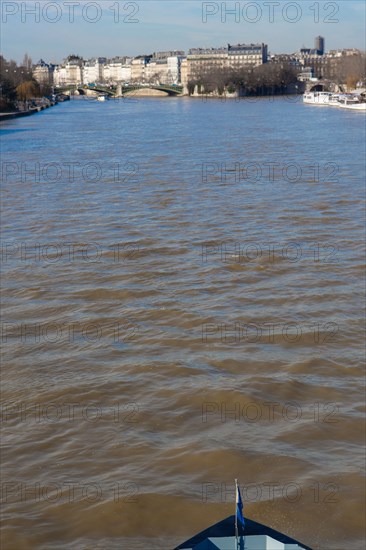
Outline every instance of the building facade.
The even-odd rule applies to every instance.
[[[83,81],[83,72],[84,60],[77,56],[69,56],[63,63],[63,64],[56,67],[54,73],[54,82],[55,86],[63,87],[72,86],[78,86],[82,85]]]
[[[182,72],[182,84],[186,89],[189,82],[194,81],[214,71],[228,69],[237,71],[245,67],[255,67],[268,62],[268,46],[263,43],[260,44],[238,44],[220,48],[200,48],[190,49],[187,58],[187,65]]]
[[[124,57],[117,57],[108,61],[104,67],[104,80],[107,84],[111,85],[115,85],[121,83],[129,83],[131,79],[131,65],[132,59]]]
[[[33,67],[33,76],[36,81],[41,85],[53,85],[54,81],[54,77],[55,65],[45,63],[42,59]]]
[[[228,44],[228,65],[234,69],[239,68],[239,69],[244,66],[257,66],[268,62],[268,46],[262,43],[263,44],[252,44],[248,45],[242,44],[232,45]]]
[[[180,51],[169,51],[167,52],[157,52],[150,56],[140,56],[132,60],[131,65],[131,82],[137,84],[167,85],[178,84],[181,82],[181,65],[184,58],[184,52]]]
[[[166,84],[168,85],[179,84],[181,80],[181,64],[184,58],[184,52],[180,51],[177,52],[173,51],[155,53],[145,66],[145,82],[156,85]]]
[[[85,61],[85,62],[82,68],[82,81],[85,86],[92,83],[102,83],[104,80],[104,70],[106,63],[106,58],[99,57],[91,60]]]
[[[150,62],[151,56],[140,56],[133,59],[131,63],[131,82],[135,84],[146,84],[146,76],[145,69],[148,63]]]

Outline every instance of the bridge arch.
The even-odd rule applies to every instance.
[[[328,86],[324,84],[317,84],[313,86],[310,89],[311,92],[320,91],[329,91],[328,88]]]
[[[124,94],[125,96],[146,97],[166,97],[170,94],[167,91],[159,89],[153,88],[141,87],[143,88],[136,88],[128,91]]]

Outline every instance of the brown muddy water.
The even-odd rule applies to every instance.
[[[318,550],[360,550],[364,543],[364,413],[363,372],[365,115],[283,99],[220,102],[173,98],[110,101],[103,104],[79,99],[23,120],[15,120],[2,124],[2,311],[2,549],[7,550],[86,549],[167,550],[234,511],[234,477],[241,484],[245,515],[283,532]]]

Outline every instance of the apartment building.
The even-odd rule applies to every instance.
[[[204,74],[219,69],[229,69],[238,70],[241,68],[250,66],[253,67],[266,63],[268,59],[268,46],[262,43],[260,44],[244,44],[228,45],[227,47],[215,48],[198,48],[190,49],[187,58],[187,63],[182,72],[182,83],[185,88],[190,80],[194,80]]]
[[[54,77],[55,65],[48,64],[41,59],[33,68],[33,76],[36,81],[41,85],[53,85]]]
[[[227,49],[228,59],[228,65],[235,69],[240,68],[244,66],[257,66],[268,62],[268,46],[262,43],[263,44],[253,44],[247,45],[243,44],[231,45],[229,44]]]
[[[156,85],[163,84],[179,84],[181,80],[181,65],[184,58],[184,51],[168,51],[166,52],[158,52],[148,56],[140,56],[133,59],[131,63],[131,82],[138,83],[143,83]]]
[[[131,79],[131,65],[132,59],[125,57],[116,57],[111,59],[105,64],[103,76],[104,76],[104,82],[110,85],[115,85],[119,83],[129,83]]]
[[[180,83],[181,77],[181,64],[184,57],[184,52],[180,51],[178,52],[170,51],[168,52],[160,52],[154,53],[152,57],[146,65],[145,68],[145,81],[149,83],[157,85],[162,84],[166,84],[171,85]]]
[[[104,78],[104,70],[107,60],[103,57],[97,58],[85,61],[85,62],[82,68],[82,82],[87,85],[92,83],[96,83],[103,82]]]
[[[152,56],[138,56],[132,60],[131,65],[131,83],[146,83],[146,76],[145,69],[149,62]]]
[[[69,56],[63,63],[63,64],[56,67],[54,73],[54,84],[61,87],[66,86],[78,86],[82,85],[83,79],[83,70],[84,60],[77,56]]]

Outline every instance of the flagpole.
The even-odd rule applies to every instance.
[[[238,548],[238,532],[237,513],[237,502],[238,496],[237,483],[237,479],[235,479],[235,550],[239,549]]]

